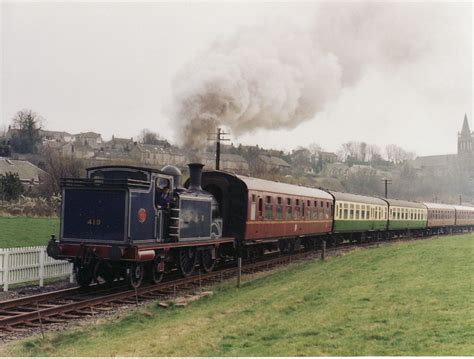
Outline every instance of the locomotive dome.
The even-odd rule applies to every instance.
[[[179,187],[181,184],[181,179],[182,173],[178,167],[170,165],[165,165],[160,171],[167,175],[173,176],[174,180],[174,184],[175,188]]]

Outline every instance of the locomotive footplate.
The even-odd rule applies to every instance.
[[[53,254],[55,259],[65,259],[73,260],[77,258],[83,258],[92,255],[97,258],[118,261],[136,261],[141,262],[150,261],[154,259],[156,251],[161,250],[168,250],[176,248],[207,246],[219,246],[222,244],[234,243],[234,237],[225,237],[217,239],[201,241],[162,243],[144,243],[129,245],[119,244],[115,245],[111,244],[81,243],[61,242],[50,241],[48,245],[48,253]]]

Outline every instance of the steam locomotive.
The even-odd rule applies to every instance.
[[[46,251],[52,258],[66,259],[74,263],[74,270],[77,282],[82,286],[88,286],[92,281],[101,279],[110,282],[121,277],[127,277],[133,287],[139,287],[146,273],[156,283],[161,281],[165,272],[177,268],[185,276],[190,275],[198,264],[204,272],[213,271],[217,252],[223,253],[223,247],[227,247],[230,252],[234,245],[234,238],[222,237],[222,220],[219,214],[218,205],[212,195],[202,190],[201,183],[202,164],[189,164],[190,176],[187,188],[180,187],[181,173],[179,169],[173,166],[166,166],[160,171],[154,169],[128,166],[105,166],[88,168],[86,178],[67,178],[61,180],[62,196],[60,239],[51,238]]]
[[[158,284],[166,272],[178,271],[184,276],[189,276],[198,268],[206,273],[212,271],[217,261],[231,259],[237,256],[258,257],[269,251],[291,252],[301,247],[312,248],[319,245],[324,240],[331,244],[347,241],[359,242],[399,236],[409,233],[416,235],[470,231],[474,230],[474,207],[424,203],[386,199],[316,189],[243,176],[223,171],[202,171],[203,164],[189,164],[190,177],[181,188],[181,171],[173,166],[166,166],[160,170],[129,166],[107,166],[88,168],[86,178],[62,179],[62,198],[60,239],[51,238],[47,250],[50,256],[57,259],[67,259],[73,263],[77,283],[86,287],[93,281],[113,282],[118,278],[126,278],[133,288],[140,286],[145,275]]]

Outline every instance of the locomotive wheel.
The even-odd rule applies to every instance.
[[[181,249],[180,248],[178,258],[179,256],[179,268],[183,276],[186,277],[190,276],[194,270],[195,266],[196,266],[198,257],[197,254],[196,250],[193,248],[187,248],[185,249]]]
[[[89,268],[82,265],[76,265],[78,266],[74,266],[74,270],[76,281],[80,287],[88,287],[92,281],[92,275],[90,272]]]
[[[143,279],[144,273],[144,267],[142,263],[135,262],[130,265],[129,270],[129,279],[130,285],[134,288],[139,288],[141,284]]]
[[[216,259],[212,259],[212,254],[210,249],[206,249],[201,252],[201,266],[204,272],[208,273],[213,271],[216,263]]]
[[[98,261],[94,267],[93,278],[95,282],[99,283],[104,280],[107,284],[112,284],[115,279],[112,266],[108,263],[102,262],[103,261]]]
[[[159,270],[161,259],[159,256],[156,256],[152,263],[152,269],[151,267],[152,277],[152,281],[156,284],[160,283],[162,281],[164,274],[164,272],[160,272]]]

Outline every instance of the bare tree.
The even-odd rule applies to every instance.
[[[139,141],[144,144],[157,145],[159,144],[162,139],[160,135],[159,134],[148,129],[143,129],[140,134],[139,137]]]
[[[396,164],[401,163],[405,161],[414,159],[417,155],[413,152],[410,152],[406,151],[402,148],[399,146],[392,144],[391,145],[387,145],[385,149],[387,157],[388,160]]]
[[[376,145],[368,145],[366,151],[366,161],[370,162],[374,162],[382,160],[381,149]]]
[[[310,154],[316,155],[323,150],[321,146],[318,144],[314,142],[313,142],[308,145],[308,150],[312,153]]]
[[[40,133],[41,126],[44,119],[30,109],[25,109],[16,113],[12,121],[12,135],[10,141],[13,150],[20,153],[33,153],[37,152],[37,144],[41,142]]]
[[[56,151],[47,147],[43,152],[44,162],[41,166],[47,174],[41,180],[39,191],[42,195],[51,196],[60,194],[60,182],[61,178],[72,177],[80,177],[83,173],[85,166],[83,161],[79,159],[70,157],[63,157]]]

